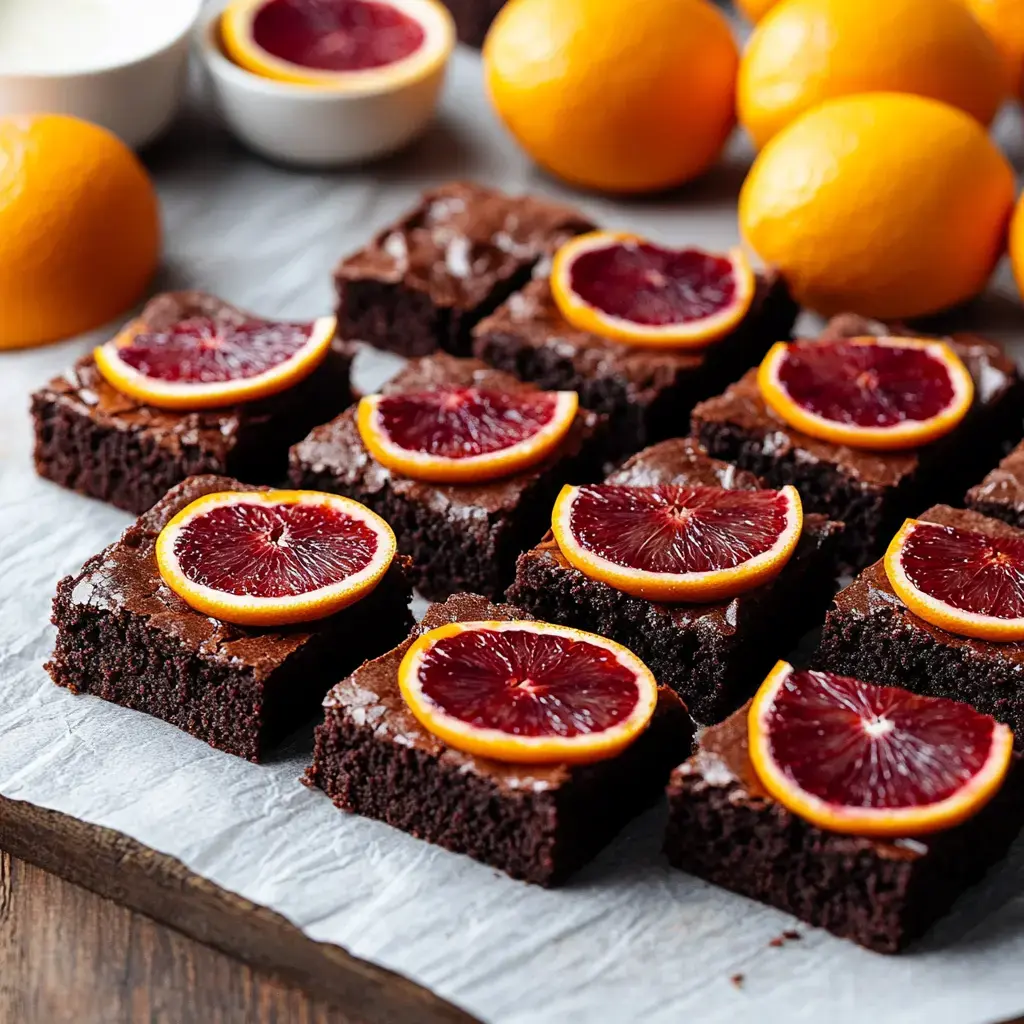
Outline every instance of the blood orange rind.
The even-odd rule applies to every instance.
[[[654,601],[670,602],[699,602],[725,599],[754,588],[775,577],[789,560],[801,536],[803,522],[802,505],[797,489],[788,485],[778,491],[786,505],[786,524],[770,547],[734,566],[706,571],[672,572],[651,571],[621,564],[587,547],[575,533],[572,518],[573,510],[582,493],[595,488],[565,485],[556,500],[552,516],[552,532],[562,554],[572,566],[591,578],[596,579],[630,595]]]
[[[367,596],[381,580],[395,557],[397,546],[393,531],[383,519],[359,503],[341,496],[309,491],[273,490],[246,492],[217,492],[201,497],[176,514],[159,534],[155,548],[156,565],[165,584],[196,611],[220,620],[246,626],[283,626],[325,618]],[[376,538],[376,547],[365,566],[335,583],[287,596],[265,597],[233,593],[211,587],[189,575],[182,567],[178,546],[189,526],[212,512],[234,505],[260,506],[267,508],[300,505],[325,506],[364,525]]]
[[[311,323],[306,342],[287,358],[256,374],[227,380],[181,382],[162,379],[144,374],[124,360],[124,354],[139,337],[151,333],[148,326],[141,320],[128,324],[115,338],[94,350],[94,358],[101,375],[117,390],[141,402],[159,408],[181,411],[218,408],[265,398],[290,388],[311,374],[327,356],[335,331],[335,317],[322,317]],[[182,325],[175,326],[159,333],[171,335]]]
[[[747,314],[756,291],[756,278],[744,253],[739,248],[721,256],[693,248],[673,250],[658,245],[659,252],[692,253],[707,259],[717,259],[727,262],[734,290],[731,298],[722,301],[722,308],[698,318],[659,324],[646,324],[604,311],[580,294],[573,282],[574,267],[580,259],[605,250],[648,246],[652,244],[633,234],[596,231],[578,236],[561,246],[554,256],[550,280],[553,295],[561,313],[576,328],[634,346],[658,348],[695,349],[707,347],[734,329]],[[661,283],[667,284],[669,280],[658,274]]]
[[[820,341],[813,345],[845,345],[922,350],[946,367],[952,389],[952,397],[948,404],[936,414],[924,419],[908,419],[893,425],[874,427],[842,422],[816,414],[794,400],[780,379],[780,371],[794,348],[789,342],[776,342],[760,364],[757,376],[760,393],[770,409],[791,426],[812,437],[856,448],[884,451],[916,447],[930,442],[950,432],[960,423],[970,408],[974,397],[974,382],[969,371],[950,346],[942,341],[896,337],[863,337],[843,339],[835,342]]]
[[[364,444],[376,460],[394,472],[421,481],[440,483],[458,483],[481,482],[507,477],[535,465],[556,448],[572,426],[579,408],[578,397],[575,392],[548,392],[553,401],[551,417],[539,429],[515,443],[489,452],[457,458],[405,447],[393,441],[382,419],[381,410],[392,396],[376,395],[366,396],[360,400],[357,411],[357,426]]]
[[[399,687],[407,706],[423,727],[453,748],[481,757],[515,763],[564,763],[583,764],[614,757],[628,747],[648,725],[657,704],[657,682],[645,664],[625,647],[606,638],[560,625],[521,620],[448,623],[424,633],[409,648],[399,667]],[[470,723],[447,712],[424,692],[421,670],[425,659],[440,642],[471,631],[484,632],[527,631],[538,636],[551,635],[601,649],[632,676],[636,686],[636,698],[630,713],[612,726],[598,731],[570,736],[549,735],[532,736]]]
[[[883,562],[886,574],[895,593],[908,609],[924,621],[954,634],[996,642],[1024,641],[1024,617],[1003,617],[985,614],[958,607],[922,590],[912,581],[904,565],[903,556],[908,543],[920,528],[936,528],[935,524],[908,518],[889,544]],[[1019,585],[1020,576],[1019,570],[1007,579],[1007,585]]]
[[[748,739],[749,755],[757,776],[770,795],[788,810],[819,828],[838,833],[885,838],[922,835],[949,829],[973,816],[997,793],[1010,767],[1013,754],[1013,733],[1008,727],[968,709],[972,715],[991,721],[991,743],[983,763],[970,779],[949,796],[931,803],[893,807],[848,806],[827,801],[803,788],[774,756],[768,720],[780,692],[795,669],[787,662],[779,661],[763,682],[751,704],[748,715]],[[881,720],[864,726],[865,730],[876,727],[882,735],[892,724]],[[934,703],[952,704],[956,702],[932,699]],[[941,758],[941,749],[936,747],[936,757]]]
[[[394,61],[360,69],[326,70],[312,67],[276,56],[256,40],[255,24],[257,17],[271,0],[233,0],[220,17],[221,36],[227,56],[243,69],[264,78],[287,84],[362,95],[390,91],[426,78],[447,61],[455,45],[455,26],[450,12],[437,0],[371,0],[371,2],[392,9],[417,24],[422,31],[422,40],[411,51]]]

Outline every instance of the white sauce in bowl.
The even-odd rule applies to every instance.
[[[0,74],[63,75],[94,71],[129,63],[155,52],[186,31],[195,18],[200,0],[0,0]]]

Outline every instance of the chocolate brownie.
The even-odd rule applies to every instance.
[[[456,182],[425,193],[417,207],[378,234],[365,248],[343,260],[334,272],[338,298],[338,333],[341,338],[356,340],[409,357],[431,353],[439,347],[456,355],[470,355],[472,327],[515,290],[525,284],[538,259],[555,251],[566,239],[592,228],[591,221],[572,208],[529,196],[511,196],[476,184]]]
[[[288,390],[265,399],[221,409],[180,412],[154,408],[118,391],[102,377],[91,354],[35,393],[31,402],[35,433],[34,459],[38,474],[58,484],[138,515],[147,510],[171,487],[192,475],[209,473],[230,475],[253,483],[276,483],[286,475],[288,448],[316,425],[333,417],[351,403],[350,374],[351,354],[337,342],[317,370]],[[236,324],[252,317],[214,297],[196,291],[161,294],[148,303],[139,318],[152,331],[161,331],[179,320],[206,316],[217,323]]]
[[[966,503],[969,507],[988,516],[995,517],[1020,528],[1024,529],[1024,444],[1019,444],[982,481],[967,492]]]
[[[967,703],[1011,726],[1020,743],[1024,735],[1024,642],[993,642],[963,637],[927,623],[910,611],[893,591],[881,560],[862,571],[836,598],[823,627],[816,664],[835,672],[867,679],[879,679],[921,694],[950,698]],[[1024,538],[1024,532],[973,511],[938,505],[915,518],[996,536]]]
[[[506,0],[443,0],[446,7],[450,10],[455,22],[459,41],[476,48],[482,47],[484,39],[491,24],[504,4]]]
[[[248,628],[219,621],[193,610],[163,583],[153,554],[158,534],[176,513],[201,496],[219,491],[248,489],[233,479],[202,475],[179,484],[106,550],[90,559],[79,572],[59,582],[52,617],[58,632],[55,653],[46,667],[55,683],[78,693],[88,693],[162,719],[220,749],[259,762],[276,741],[313,716],[337,676],[385,650],[405,636],[413,620],[409,611],[410,589],[401,559],[397,560],[372,593],[334,616],[298,627]]]
[[[672,767],[691,750],[692,726],[682,704],[671,690],[660,688],[657,708],[649,727],[620,756],[586,765],[545,764],[531,765],[493,761],[453,749],[420,725],[403,701],[397,682],[398,666],[415,637],[448,622],[508,620],[529,617],[512,606],[491,604],[479,596],[461,594],[431,608],[413,634],[393,651],[361,667],[333,688],[324,703],[326,721],[316,729],[313,763],[306,775],[307,784],[323,789],[339,808],[375,818],[423,839],[505,871],[512,877],[543,885],[555,885],[594,856],[629,820],[660,797]]]
[[[512,580],[517,555],[540,538],[548,526],[555,497],[563,483],[589,481],[598,477],[604,454],[603,427],[596,413],[580,410],[571,429],[555,451],[533,467],[500,480],[469,484],[439,484],[416,481],[391,472],[371,456],[360,438],[354,410],[347,411],[330,423],[317,428],[291,452],[291,477],[293,485],[348,495],[375,510],[392,525],[401,551],[412,556],[415,585],[424,596],[437,600],[466,589],[498,598]],[[516,391],[536,389],[475,360],[459,359],[441,353],[412,362],[382,390],[387,394],[422,391],[444,386],[471,387]]]
[[[789,339],[798,308],[778,274],[759,275],[755,297],[745,318],[732,333],[703,350],[680,350],[634,347],[572,327],[560,314],[548,281],[548,261],[543,261],[536,278],[507,301],[474,329],[474,354],[497,367],[548,390],[576,390],[583,405],[608,415],[621,453],[631,453],[655,441],[687,433],[687,418],[695,402],[722,389],[745,369],[759,362],[773,342]]]
[[[718,721],[753,693],[775,661],[817,623],[835,592],[836,552],[842,527],[820,515],[806,515],[802,537],[789,562],[775,580],[728,600],[702,604],[663,604],[628,595],[571,567],[551,535],[518,559],[516,580],[507,593],[508,600],[542,620],[560,623],[604,635],[630,648],[648,665],[660,683],[678,692],[698,722]],[[666,484],[699,485],[751,490],[763,486],[754,475],[708,457],[691,438],[665,441],[636,455],[608,478],[609,483],[639,486]]]
[[[974,817],[950,830],[916,838],[874,839],[823,831],[783,808],[762,788],[748,756],[746,706],[724,722],[701,733],[696,754],[673,772],[668,789],[669,817],[664,849],[672,865],[720,886],[768,904],[875,951],[895,954],[948,912],[955,900],[1005,854],[1024,823],[1024,772],[1017,757],[997,797]]]
[[[791,427],[770,410],[760,395],[755,370],[747,373],[721,395],[698,404],[692,415],[692,429],[710,453],[758,474],[774,486],[793,483],[799,489],[806,511],[819,512],[846,524],[840,551],[845,565],[856,570],[879,555],[903,519],[938,500],[958,500],[971,481],[977,479],[979,467],[990,465],[1021,435],[1024,388],[1012,361],[996,343],[971,335],[960,335],[948,340],[973,376],[976,391],[974,406],[954,431],[927,446],[903,451],[880,452],[859,450],[813,438]],[[830,322],[822,338],[909,332],[845,314]]]

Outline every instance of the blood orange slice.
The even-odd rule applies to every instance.
[[[634,596],[665,602],[718,600],[746,591],[776,576],[790,558],[802,531],[802,506],[797,490],[789,485],[780,490],[729,490],[707,486],[649,486],[594,485],[564,487],[554,505],[552,531],[563,555],[577,570]]]
[[[212,617],[241,625],[266,626],[312,621],[333,614],[372,592],[394,559],[397,541],[386,521],[352,499],[310,491],[216,492],[196,500],[176,515],[161,532],[156,543],[156,559],[163,581],[194,609]]]
[[[561,247],[554,258],[551,279],[552,293],[563,316],[577,328],[637,346],[693,348],[705,347],[731,331],[745,317],[755,294],[755,276],[741,250],[722,255],[695,248],[672,249],[656,245],[631,234],[593,232],[576,237]]]
[[[454,25],[448,10],[435,0],[233,0],[221,15],[222,40],[228,56],[241,67],[263,77],[289,83],[365,92],[393,87],[427,75],[446,59],[454,46]]]
[[[421,724],[452,747],[487,758],[524,763],[558,762],[585,763],[612,757],[627,747],[647,726],[657,703],[657,683],[648,668],[629,650],[605,638],[563,626],[527,621],[455,622],[426,632],[411,646],[399,667],[399,684],[404,699]]]
[[[167,329],[155,331],[140,321],[128,325],[117,337],[94,350],[95,363],[106,380],[119,391],[155,407],[180,410],[214,408],[255,400],[287,389],[312,373],[327,355],[335,330],[335,318],[326,316],[311,323],[276,322],[252,319],[241,323],[220,323],[207,316],[195,316],[179,321]]]
[[[889,545],[884,560],[885,570],[894,591],[909,609],[925,621],[956,634],[994,641],[1024,641],[1024,540],[1008,537],[994,537],[980,532],[911,519],[907,519]]]
[[[786,808],[819,827],[836,832],[876,836],[909,836],[947,829],[972,816],[997,792],[1011,763],[1013,736],[1009,728],[961,703],[817,671],[797,671],[781,660],[762,684],[749,710],[749,751],[755,770],[768,792]]]
[[[777,343],[769,350],[758,371],[758,383],[765,402],[780,418],[808,435],[852,447],[885,450],[914,447],[930,442],[954,429],[970,408],[974,393],[973,378],[957,355],[944,342],[917,339],[863,337],[828,341]]]
[[[357,422],[363,442],[376,459],[390,469],[414,479],[436,482],[477,482],[508,476],[539,462],[558,445],[574,422],[579,407],[576,392],[509,392],[477,388],[441,388],[429,391],[364,397],[358,405]]]

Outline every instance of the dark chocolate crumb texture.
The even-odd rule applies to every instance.
[[[190,479],[177,486],[106,550],[90,559],[81,571],[60,581],[52,612],[57,632],[56,650],[46,668],[56,683],[78,693],[91,694],[162,719],[218,748],[257,762],[277,740],[312,717],[338,675],[389,648],[405,636],[412,621],[409,606],[411,591],[401,558],[396,561],[372,593],[331,617],[299,627],[251,628],[223,623],[193,610],[163,583],[153,554],[158,534],[176,513],[207,493],[250,489],[234,480],[204,475]]]
[[[602,421],[596,413],[580,410],[570,431],[555,450],[536,465],[503,479],[471,484],[439,484],[416,481],[392,472],[371,456],[360,437],[354,409],[315,430],[291,452],[291,480],[295,486],[343,494],[369,506],[391,524],[402,552],[412,557],[415,586],[428,598],[441,599],[465,589],[499,598],[513,578],[517,555],[539,539],[550,524],[551,507],[562,484],[597,479],[605,453]],[[512,391],[533,390],[531,386],[475,360],[462,360],[440,353],[413,362],[382,389],[385,394],[422,391],[444,386],[475,387]]]
[[[553,252],[566,240],[594,226],[583,214],[567,206],[530,196],[512,196],[468,182],[454,182],[425,193],[417,207],[380,233],[363,249],[341,261],[336,270],[338,332],[340,337],[359,341],[409,357],[427,354],[439,348],[456,355],[470,355],[472,327],[527,281],[537,261]]]
[[[505,871],[512,877],[543,885],[556,885],[594,856],[624,824],[660,796],[671,769],[691,748],[692,726],[683,705],[671,690],[660,687],[658,705],[650,725],[620,756],[586,765],[523,765],[495,761],[454,750],[419,724],[404,702],[398,687],[398,668],[412,641],[424,632],[450,622],[529,618],[523,611],[507,605],[493,605],[480,596],[460,594],[432,607],[407,641],[389,653],[362,666],[332,689],[324,704],[325,722],[316,729],[313,763],[306,775],[307,784],[323,789],[339,808],[375,818],[423,839]]]
[[[924,621],[908,609],[894,592],[881,560],[862,571],[836,598],[824,624],[816,664],[835,672],[867,679],[881,679],[914,692],[961,701],[1011,726],[1019,746],[1024,736],[1024,642],[996,642],[960,636]],[[986,534],[1024,539],[1024,532],[976,512],[937,505],[916,518]]]
[[[282,393],[249,403],[218,409],[180,412],[154,408],[115,389],[100,373],[91,354],[31,396],[35,436],[34,463],[39,475],[80,493],[107,502],[137,515],[149,509],[168,489],[191,475],[222,474],[257,483],[276,483],[287,473],[287,449],[316,425],[330,419],[351,403],[350,375],[351,353],[337,343],[314,372]],[[216,298],[197,291],[158,295],[146,305],[139,318],[156,332],[190,316],[205,316],[231,325],[248,320],[250,315]]]
[[[1024,427],[1024,386],[1012,361],[996,343],[973,335],[958,335],[948,341],[971,373],[975,386],[975,402],[965,418],[949,435],[921,448],[902,451],[876,452],[841,446],[803,434],[780,419],[763,401],[753,369],[719,396],[701,403],[693,410],[692,430],[712,455],[753,471],[775,487],[793,483],[799,490],[806,511],[821,513],[846,524],[841,549],[844,565],[856,570],[878,556],[904,518],[939,500],[958,500],[983,467],[995,463],[1003,451],[1019,438]],[[834,318],[823,333],[823,338],[912,333],[849,315]]]
[[[700,735],[696,754],[674,771],[668,788],[669,817],[664,850],[673,865],[717,885],[768,904],[882,954],[899,952],[946,913],[958,897],[1003,857],[1024,823],[1024,771],[1017,756],[997,796],[976,815],[953,829],[915,838],[882,840],[835,833],[819,829],[785,809],[763,789],[748,755],[747,706]]]
[[[718,721],[751,695],[770,667],[819,621],[835,591],[837,548],[842,526],[820,515],[805,515],[802,537],[789,562],[775,580],[733,598],[705,604],[665,604],[634,597],[590,577],[568,564],[550,531],[541,544],[519,557],[515,582],[507,592],[508,600],[538,618],[602,634],[633,650],[649,667],[659,682],[680,694],[695,719],[703,723]],[[666,441],[637,454],[607,479],[607,483],[643,486],[665,484],[700,485],[749,490],[764,486],[754,475],[709,457],[692,438]]]

